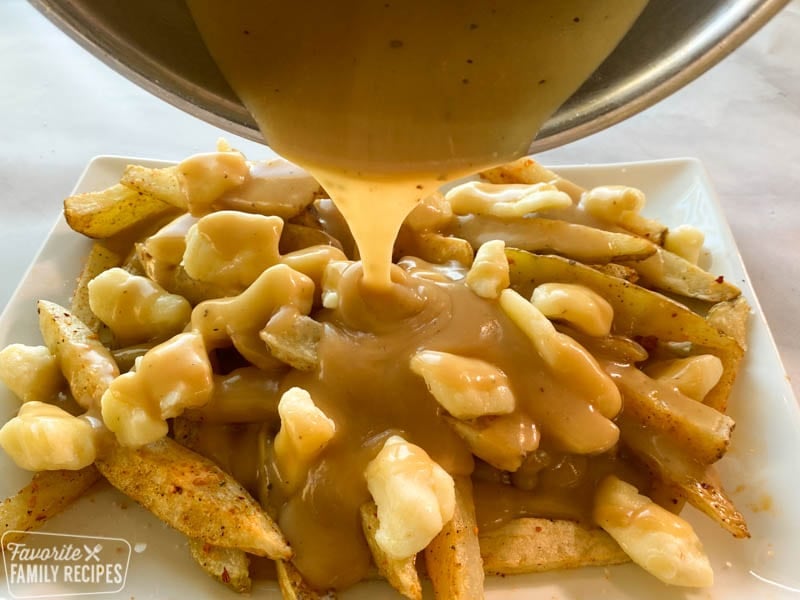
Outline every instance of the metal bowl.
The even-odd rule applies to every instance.
[[[732,51],[768,21],[788,0],[651,0],[640,19],[613,53],[594,74],[543,127],[531,148],[540,151],[570,142],[605,128],[635,114],[662,99],[697,77]],[[253,120],[224,80],[203,44],[183,0],[31,0],[32,4],[50,20],[105,63],[155,95],[185,111],[236,134],[257,141],[264,141]]]

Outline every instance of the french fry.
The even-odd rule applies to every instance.
[[[72,229],[89,237],[99,239],[108,238],[126,229],[151,217],[168,212],[172,206],[149,194],[118,184],[102,191],[85,193],[68,197],[64,202],[64,213],[67,223]]]
[[[159,169],[154,169],[133,165],[127,167],[121,179],[122,184],[138,191],[147,193],[167,203],[195,214],[202,214],[215,210],[231,210],[266,215],[273,215],[288,219],[298,215],[317,198],[325,195],[319,183],[307,172],[283,159],[277,159],[255,162],[246,162],[242,158],[235,168],[249,170],[250,177],[245,180],[245,184],[256,181],[257,193],[250,193],[245,198],[235,193],[225,194],[238,186],[231,180],[219,185],[219,179],[214,182],[213,168],[205,172],[203,182],[208,189],[219,189],[219,194],[203,199],[201,205],[194,205],[182,169],[183,164]],[[224,153],[231,156],[239,153]]]
[[[163,521],[189,537],[199,538],[210,544],[227,548],[236,548],[258,555],[278,559],[291,557],[291,551],[278,528],[242,486],[210,461],[183,447],[169,438],[162,439],[136,450],[114,445],[95,464],[112,485],[149,510]]]
[[[249,572],[249,557],[244,551],[234,548],[225,548],[209,544],[198,538],[189,538],[189,547],[192,557],[203,570],[213,578],[236,592],[245,593],[250,591],[252,584]]]
[[[562,177],[529,157],[524,157],[510,163],[480,172],[480,177],[492,183],[504,184],[509,183],[522,183],[526,184],[549,183],[570,196],[575,204],[579,201],[584,189],[576,184]]]
[[[183,191],[180,174],[177,166],[156,169],[135,165],[128,165],[120,181],[122,185],[141,193],[147,194],[173,206],[184,210],[188,210],[188,199]]]
[[[605,366],[622,393],[625,416],[647,427],[650,432],[661,432],[680,442],[683,451],[703,464],[711,464],[721,458],[727,451],[734,424],[733,419],[709,406],[685,396],[668,383],[653,379],[638,369],[630,366],[623,367],[610,361]]]
[[[657,253],[645,260],[625,263],[637,271],[643,284],[657,289],[691,298],[712,302],[718,302],[732,299],[737,297],[742,293],[736,286],[724,280],[722,276],[711,274],[681,257],[662,248],[658,248]]]
[[[478,529],[475,516],[471,482],[469,478],[454,477],[456,505],[453,517],[430,543],[424,551],[427,572],[433,585],[436,599],[444,600],[463,600],[483,598],[484,571],[478,537]]]
[[[480,546],[486,574],[495,575],[517,574],[577,568],[587,566],[603,566],[630,562],[629,558],[609,535],[600,528],[590,528],[572,521],[537,518],[520,518],[512,520],[498,528],[480,532]]]
[[[589,267],[555,256],[541,256],[518,250],[507,249],[512,287],[529,296],[535,286],[545,282],[577,283],[589,287],[606,299],[614,310],[613,333],[633,338],[638,336],[651,337],[664,342],[691,342],[694,353],[709,353],[719,357],[723,365],[723,374],[719,381],[706,397],[704,403],[724,413],[730,390],[736,377],[743,350],[735,340],[725,335],[699,315],[694,313],[684,306],[661,295],[626,281],[600,273]]]
[[[620,428],[622,441],[653,473],[665,483],[677,487],[693,506],[711,518],[736,538],[746,538],[750,536],[745,520],[714,476],[712,468],[700,464],[690,459],[678,447],[675,441],[663,434],[650,432],[624,415],[618,421]]]
[[[330,593],[320,593],[316,591],[307,584],[300,573],[291,562],[284,560],[278,560],[276,563],[278,582],[284,600],[322,600],[335,598],[334,594]]]
[[[644,239],[628,234],[611,232],[587,226],[554,219],[532,218],[509,220],[492,217],[471,215],[457,218],[451,230],[452,235],[467,240],[475,249],[486,242],[499,239],[505,241],[506,246],[539,253],[555,254],[588,263],[598,264],[628,260],[640,260],[653,255],[657,249],[655,245]]]
[[[725,334],[737,341],[737,342],[743,350],[747,350],[747,329],[750,312],[750,307],[747,301],[743,296],[731,300],[725,301],[714,304],[709,310],[706,316],[709,323]]]
[[[451,261],[455,261],[467,267],[472,264],[474,252],[472,246],[465,240],[458,237],[445,236],[435,232],[416,231],[404,225],[401,229],[397,237],[394,248],[394,257],[398,259],[408,256],[414,256],[435,264],[443,264]]]
[[[586,190],[582,187],[571,181],[548,169],[529,157],[524,157],[513,162],[482,172],[480,176],[490,182],[499,184],[510,183],[523,183],[527,184],[542,183],[549,183],[570,196],[574,203],[578,203]],[[636,214],[628,214],[624,220],[616,224],[632,234],[642,237],[658,245],[662,245],[667,229],[663,224]]]
[[[407,598],[414,600],[422,600],[422,590],[415,564],[416,560],[416,554],[401,561],[390,557],[381,549],[375,538],[379,525],[376,503],[367,501],[360,509],[362,527],[375,564],[381,576],[385,578],[394,589]]]
[[[631,267],[615,263],[609,263],[605,264],[588,265],[596,270],[607,275],[617,277],[636,284],[640,276],[635,269]]]
[[[81,496],[101,477],[95,466],[91,466],[75,471],[64,470],[44,471],[35,474],[30,482],[14,495],[4,500],[0,506],[0,533],[4,546],[22,538],[24,534],[11,534],[5,532],[14,531],[30,531],[42,526],[52,517],[59,513]]]
[[[37,305],[39,314],[39,325],[44,341],[48,348],[59,360],[62,371],[69,384],[73,397],[83,408],[87,409],[99,407],[100,399],[112,380],[119,375],[119,371],[110,352],[87,326],[63,307],[51,302],[40,300]]]
[[[89,305],[88,283],[99,274],[111,268],[120,266],[124,258],[101,243],[95,242],[93,244],[80,275],[71,299],[70,310],[74,316],[81,320],[90,329],[103,338],[110,339],[111,334],[107,327],[94,315]]]

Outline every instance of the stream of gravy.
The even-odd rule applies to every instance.
[[[409,259],[392,266],[392,247],[400,225],[419,200],[451,180],[523,155],[542,123],[582,84],[616,45],[644,7],[646,0],[458,0],[367,0],[298,2],[187,0],[195,21],[213,57],[275,150],[316,176],[346,220],[362,258],[341,277],[338,308],[313,315],[325,324],[318,368],[310,372],[291,371],[263,401],[277,403],[280,392],[296,385],[309,391],[316,405],[336,423],[336,435],[310,469],[303,489],[288,494],[275,484],[264,501],[293,547],[294,561],[309,582],[319,589],[347,587],[369,574],[370,554],[360,530],[358,507],[369,498],[363,471],[389,435],[398,434],[421,447],[451,474],[471,474],[475,462],[468,447],[447,422],[423,380],[409,370],[409,358],[423,348],[483,359],[508,375],[518,406],[497,428],[500,444],[538,446],[555,456],[563,455],[575,430],[602,443],[617,435],[583,395],[550,372],[527,339],[495,302],[479,298],[463,282],[464,272]],[[257,451],[242,451],[242,431],[229,433],[238,443],[227,446],[218,439],[225,426],[207,425],[217,433],[207,452],[256,487]],[[526,514],[524,507],[491,510],[489,521]],[[479,507],[492,494],[476,488]],[[271,464],[268,477],[279,484],[280,472]],[[263,425],[253,425],[248,436],[255,441]],[[565,514],[586,514],[576,503]]]

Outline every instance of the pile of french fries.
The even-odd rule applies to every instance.
[[[700,244],[693,233],[677,232],[639,214],[645,198],[638,190],[611,186],[587,191],[527,158],[481,173],[475,189],[456,188],[428,200],[409,216],[398,237],[395,256],[413,255],[434,263],[458,261],[467,269],[483,260],[475,252],[493,239],[504,241],[510,288],[528,299],[542,284],[575,284],[599,295],[614,309],[610,335],[590,335],[570,321],[550,316],[556,327],[592,353],[620,390],[623,408],[614,420],[621,434],[617,448],[638,465],[649,486],[641,490],[613,477],[597,486],[593,523],[531,515],[479,532],[472,492],[474,479],[485,477],[513,487],[513,472],[527,458],[511,450],[473,451],[482,460],[473,477],[455,477],[455,514],[423,552],[425,569],[438,599],[482,598],[485,574],[514,574],[621,563],[632,559],[671,584],[708,585],[707,563],[696,568],[702,573],[671,577],[653,563],[703,561],[705,556],[690,527],[677,515],[686,501],[738,538],[749,537],[745,521],[719,483],[712,465],[726,453],[734,423],[724,412],[746,345],[747,305],[736,286],[696,265]],[[115,322],[130,315],[108,316],[90,302],[90,288],[100,276],[120,268],[193,306],[218,300],[220,319],[236,320],[235,311],[224,312],[222,298],[247,300],[247,291],[261,281],[257,276],[204,278],[184,255],[189,241],[156,232],[185,232],[198,220],[179,167],[155,169],[131,165],[116,185],[103,191],[73,196],[65,200],[65,219],[74,230],[95,240],[68,309],[42,299],[37,307],[46,356],[23,367],[32,350],[18,349],[0,352],[0,376],[23,402],[20,418],[27,405],[52,402],[59,384],[49,384],[54,363],[65,381],[75,415],[91,415],[95,451],[82,463],[36,472],[30,484],[0,504],[0,532],[38,529],[102,478],[187,537],[189,550],[203,571],[239,593],[251,589],[250,556],[267,557],[275,562],[279,586],[285,598],[314,599],[329,591],[312,589],[292,562],[292,550],[262,501],[269,490],[254,490],[235,478],[231,467],[202,456],[196,426],[211,405],[216,419],[230,423],[255,423],[276,419],[275,408],[258,402],[257,391],[219,384],[211,398],[176,415],[166,412],[154,421],[169,433],[145,444],[125,444],[97,419],[103,394],[157,344],[211,325],[193,315],[153,327],[152,339],[129,345]],[[224,195],[207,198],[204,214],[230,210],[269,216],[281,221],[278,261],[289,271],[306,273],[315,283],[330,260],[357,259],[356,250],[324,190],[306,174],[295,170],[304,191],[289,198],[267,194],[263,203],[237,204]],[[256,369],[269,369],[280,363],[299,370],[314,368],[320,325],[312,317],[325,300],[317,288],[313,304],[288,327],[254,339],[229,322],[233,345]],[[401,561],[386,554],[375,538],[380,525],[377,506],[371,502],[361,508],[363,531],[379,573],[407,598],[423,597],[415,556]],[[657,514],[667,533],[645,529],[619,515]],[[319,247],[314,265],[292,258],[293,251]],[[298,306],[287,290],[275,292],[277,306]],[[681,556],[653,557],[673,550]],[[212,373],[217,384],[225,377]]]

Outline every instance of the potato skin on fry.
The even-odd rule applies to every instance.
[[[192,557],[203,570],[213,578],[238,593],[246,593],[250,591],[252,584],[249,573],[249,558],[244,551],[234,548],[224,548],[209,544],[197,538],[189,538],[189,547]]]
[[[39,325],[46,347],[58,358],[63,373],[69,384],[70,389],[76,401],[85,408],[99,407],[100,399],[113,379],[119,375],[119,371],[109,350],[98,340],[97,335],[66,309],[52,302],[40,300],[37,305],[39,316]]]
[[[680,304],[662,295],[618,278],[606,275],[584,265],[555,256],[532,254],[521,250],[507,249],[512,287],[527,296],[537,284],[545,282],[577,283],[587,286],[605,298],[614,308],[614,333],[631,337],[642,336],[653,336],[660,341],[691,342],[697,353],[713,354],[722,360],[724,372],[720,380],[705,398],[704,403],[724,413],[728,396],[735,379],[743,353],[741,346],[732,338],[722,333],[702,317]]]
[[[77,499],[96,482],[100,479],[100,474],[93,465],[77,471],[59,470],[38,472],[34,475],[31,482],[14,495],[4,500],[0,506],[0,532],[4,546],[21,538],[20,534],[2,535],[11,530],[27,531],[37,529],[45,524],[47,520],[59,513]]]
[[[615,541],[605,532],[598,528],[591,529],[571,521],[536,518],[522,518],[513,520],[498,528],[480,533],[480,543],[485,572],[491,575],[517,574],[575,568],[586,566],[597,566],[619,564],[631,561]]]
[[[138,449],[132,449],[114,445],[96,464],[101,473],[118,489],[142,505],[163,521],[190,537],[199,538],[208,543],[227,548],[238,548],[256,555],[285,560],[291,556],[291,551],[280,531],[242,486],[210,461],[183,447],[167,437]]]
[[[75,231],[95,239],[105,239],[149,218],[172,210],[172,206],[149,194],[118,184],[102,191],[86,193],[68,197],[64,202],[64,216],[69,226]]]
[[[456,505],[453,518],[443,528],[424,551],[427,572],[433,584],[436,600],[481,600],[484,596],[484,573],[472,492],[472,481],[467,477],[454,477]]]
[[[422,591],[418,573],[415,566],[416,555],[401,560],[393,559],[387,555],[380,547],[375,538],[379,525],[377,506],[374,502],[366,502],[360,509],[362,527],[376,566],[379,572],[390,584],[396,590],[410,600],[422,600]]]

